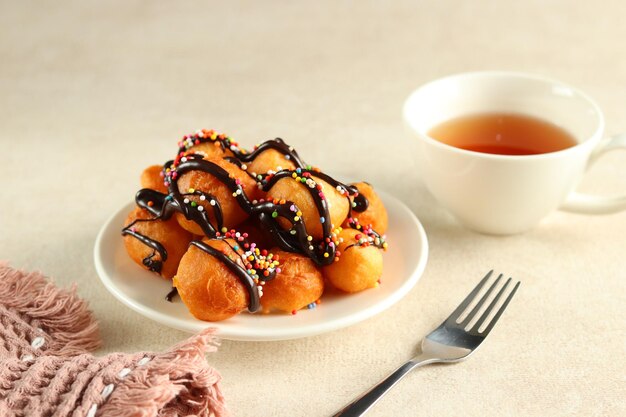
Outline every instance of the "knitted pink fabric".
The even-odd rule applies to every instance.
[[[75,290],[59,290],[41,274],[18,271],[0,262],[0,416],[89,416],[211,416],[220,417],[228,415],[219,386],[220,375],[206,363],[205,353],[216,349],[213,330],[209,329],[185,341],[164,353],[115,353],[102,357],[96,357],[87,352],[97,348],[100,343],[97,325],[85,303],[76,296]]]
[[[74,286],[71,290],[59,289],[38,272],[26,272],[13,269],[4,262],[0,262],[0,360],[12,357],[22,358],[37,357],[45,354],[58,355],[74,355],[94,350],[100,346],[98,327],[85,302],[77,297]]]

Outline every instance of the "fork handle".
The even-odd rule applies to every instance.
[[[364,415],[367,411],[410,371],[419,366],[430,362],[428,359],[420,360],[413,359],[402,365],[386,378],[366,392],[361,396],[337,413],[332,417],[356,417]]]

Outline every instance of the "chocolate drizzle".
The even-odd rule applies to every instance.
[[[199,171],[210,174],[227,187],[241,208],[263,228],[267,231],[277,245],[284,250],[304,254],[321,266],[334,262],[337,248],[331,237],[333,232],[328,205],[317,179],[327,183],[348,199],[350,211],[362,212],[367,209],[369,202],[354,185],[347,185],[304,163],[296,151],[279,138],[263,142],[250,153],[242,149],[228,137],[204,131],[195,135],[185,137],[179,144],[179,152],[175,159],[164,164],[165,184],[168,188],[168,195],[149,189],[143,189],[137,192],[135,199],[138,206],[147,210],[157,219],[168,220],[176,211],[200,227],[207,238],[225,240],[221,232],[223,228],[223,212],[218,200],[213,195],[192,189],[189,193],[181,193],[178,186],[178,179],[188,172]],[[228,149],[234,155],[223,158],[240,167],[253,160],[266,150],[273,149],[281,153],[297,167],[292,170],[285,169],[277,172],[247,174],[255,180],[262,190],[268,192],[280,179],[291,178],[301,179],[302,185],[308,189],[318,211],[323,231],[323,238],[313,241],[308,234],[303,219],[295,215],[300,209],[291,201],[251,201],[238,181],[219,165],[203,158],[203,154],[194,152],[193,145],[216,141],[225,154]],[[249,295],[249,311],[254,312],[260,308],[259,292],[255,280],[246,269],[218,250],[199,240],[194,240],[189,244],[222,261],[246,288]],[[145,263],[153,271],[159,272],[163,261],[168,258],[165,249],[160,243],[138,233],[132,227],[133,223],[122,230],[123,234],[135,237],[155,251]],[[212,208],[214,223],[210,219],[205,205],[189,201],[189,196],[198,196]],[[290,223],[288,230],[280,226],[279,218],[287,219]],[[273,278],[275,271],[270,271],[269,275],[258,278],[263,281]],[[157,252],[161,255],[161,265],[152,259]],[[349,223],[351,227],[357,228],[355,224]]]
[[[176,295],[178,295],[178,290],[176,287],[172,287],[172,289],[166,294],[165,299],[166,301],[171,302]]]
[[[150,221],[153,219],[136,219],[123,229],[122,230],[122,235],[130,235],[137,239],[145,245],[153,249],[153,252],[142,260],[142,263],[152,272],[160,273],[162,268],[163,262],[167,261],[167,252],[164,246],[159,242],[137,232],[134,227],[136,223],[141,222]],[[158,252],[160,259],[154,259]]]
[[[352,209],[357,212],[362,212],[366,211],[369,206],[369,202],[365,196],[361,194],[359,194],[353,198],[354,205]]]
[[[296,167],[303,168],[306,166],[295,149],[287,144],[280,138],[276,138],[272,140],[268,140],[260,144],[251,152],[242,149],[228,137],[224,135],[205,135],[201,136],[188,137],[179,144],[178,156],[182,156],[194,146],[204,143],[213,143],[218,142],[221,149],[225,152],[229,149],[234,155],[235,159],[241,162],[252,162],[260,154],[269,149],[273,149],[284,155],[286,159],[292,161]]]
[[[249,294],[249,299],[248,310],[251,312],[255,312],[259,310],[260,306],[260,299],[256,283],[244,268],[220,251],[201,241],[195,240],[190,243],[190,244],[221,261],[239,280]]]
[[[246,213],[259,221],[275,239],[275,243],[284,250],[303,253],[319,265],[328,265],[334,261],[336,249],[334,243],[325,241],[330,237],[332,230],[329,208],[325,199],[320,196],[320,190],[315,187],[306,187],[314,201],[323,222],[322,226],[324,237],[316,248],[307,239],[308,235],[303,219],[294,220],[294,213],[299,210],[292,201],[287,201],[281,204],[268,201],[258,202],[250,201],[243,189],[227,171],[215,163],[204,159],[198,154],[188,154],[175,168],[176,178],[172,175],[168,187],[169,195],[156,198],[153,190],[141,190],[136,197],[138,206],[149,207],[143,196],[153,201],[152,210],[156,216],[161,214],[155,210],[159,202],[164,202],[161,211],[168,212],[170,208],[180,212],[188,219],[199,225],[207,237],[215,237],[221,226],[212,224],[205,211],[201,211],[184,202],[184,196],[178,188],[177,179],[191,171],[201,171],[210,174],[228,187],[239,205]],[[278,181],[284,178],[292,178],[294,174],[320,178],[334,187],[343,189],[345,194],[352,192],[357,193],[356,187],[344,184],[321,172],[298,168],[294,170],[282,170],[261,181],[262,189],[267,192]],[[287,219],[291,224],[290,230],[284,230],[278,222],[278,216]],[[216,205],[214,209],[221,211]]]

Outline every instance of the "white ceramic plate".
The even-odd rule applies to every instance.
[[[209,326],[217,327],[219,335],[223,338],[233,340],[269,341],[306,337],[331,331],[357,323],[383,311],[398,301],[412,289],[422,274],[426,265],[428,253],[427,239],[423,227],[413,213],[398,199],[377,190],[387,208],[389,216],[389,228],[387,232],[388,250],[384,255],[384,269],[380,287],[349,295],[327,292],[322,298],[322,303],[312,310],[301,310],[296,315],[284,314],[272,314],[268,315],[243,313],[221,322],[213,323],[198,320],[191,315],[179,297],[168,303],[163,297],[171,290],[170,282],[142,269],[129,258],[125,251],[121,231],[126,216],[132,209],[134,203],[126,204],[104,224],[97,237],[94,252],[96,270],[106,288],[121,302],[144,316],[170,327],[194,333]]]

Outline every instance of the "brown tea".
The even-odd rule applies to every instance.
[[[483,113],[458,117],[444,122],[434,127],[428,132],[430,136],[446,144],[463,149],[477,152],[506,155],[533,155],[559,151],[573,146],[577,143],[573,136],[563,129],[554,124],[544,120],[526,115],[511,113]]]

